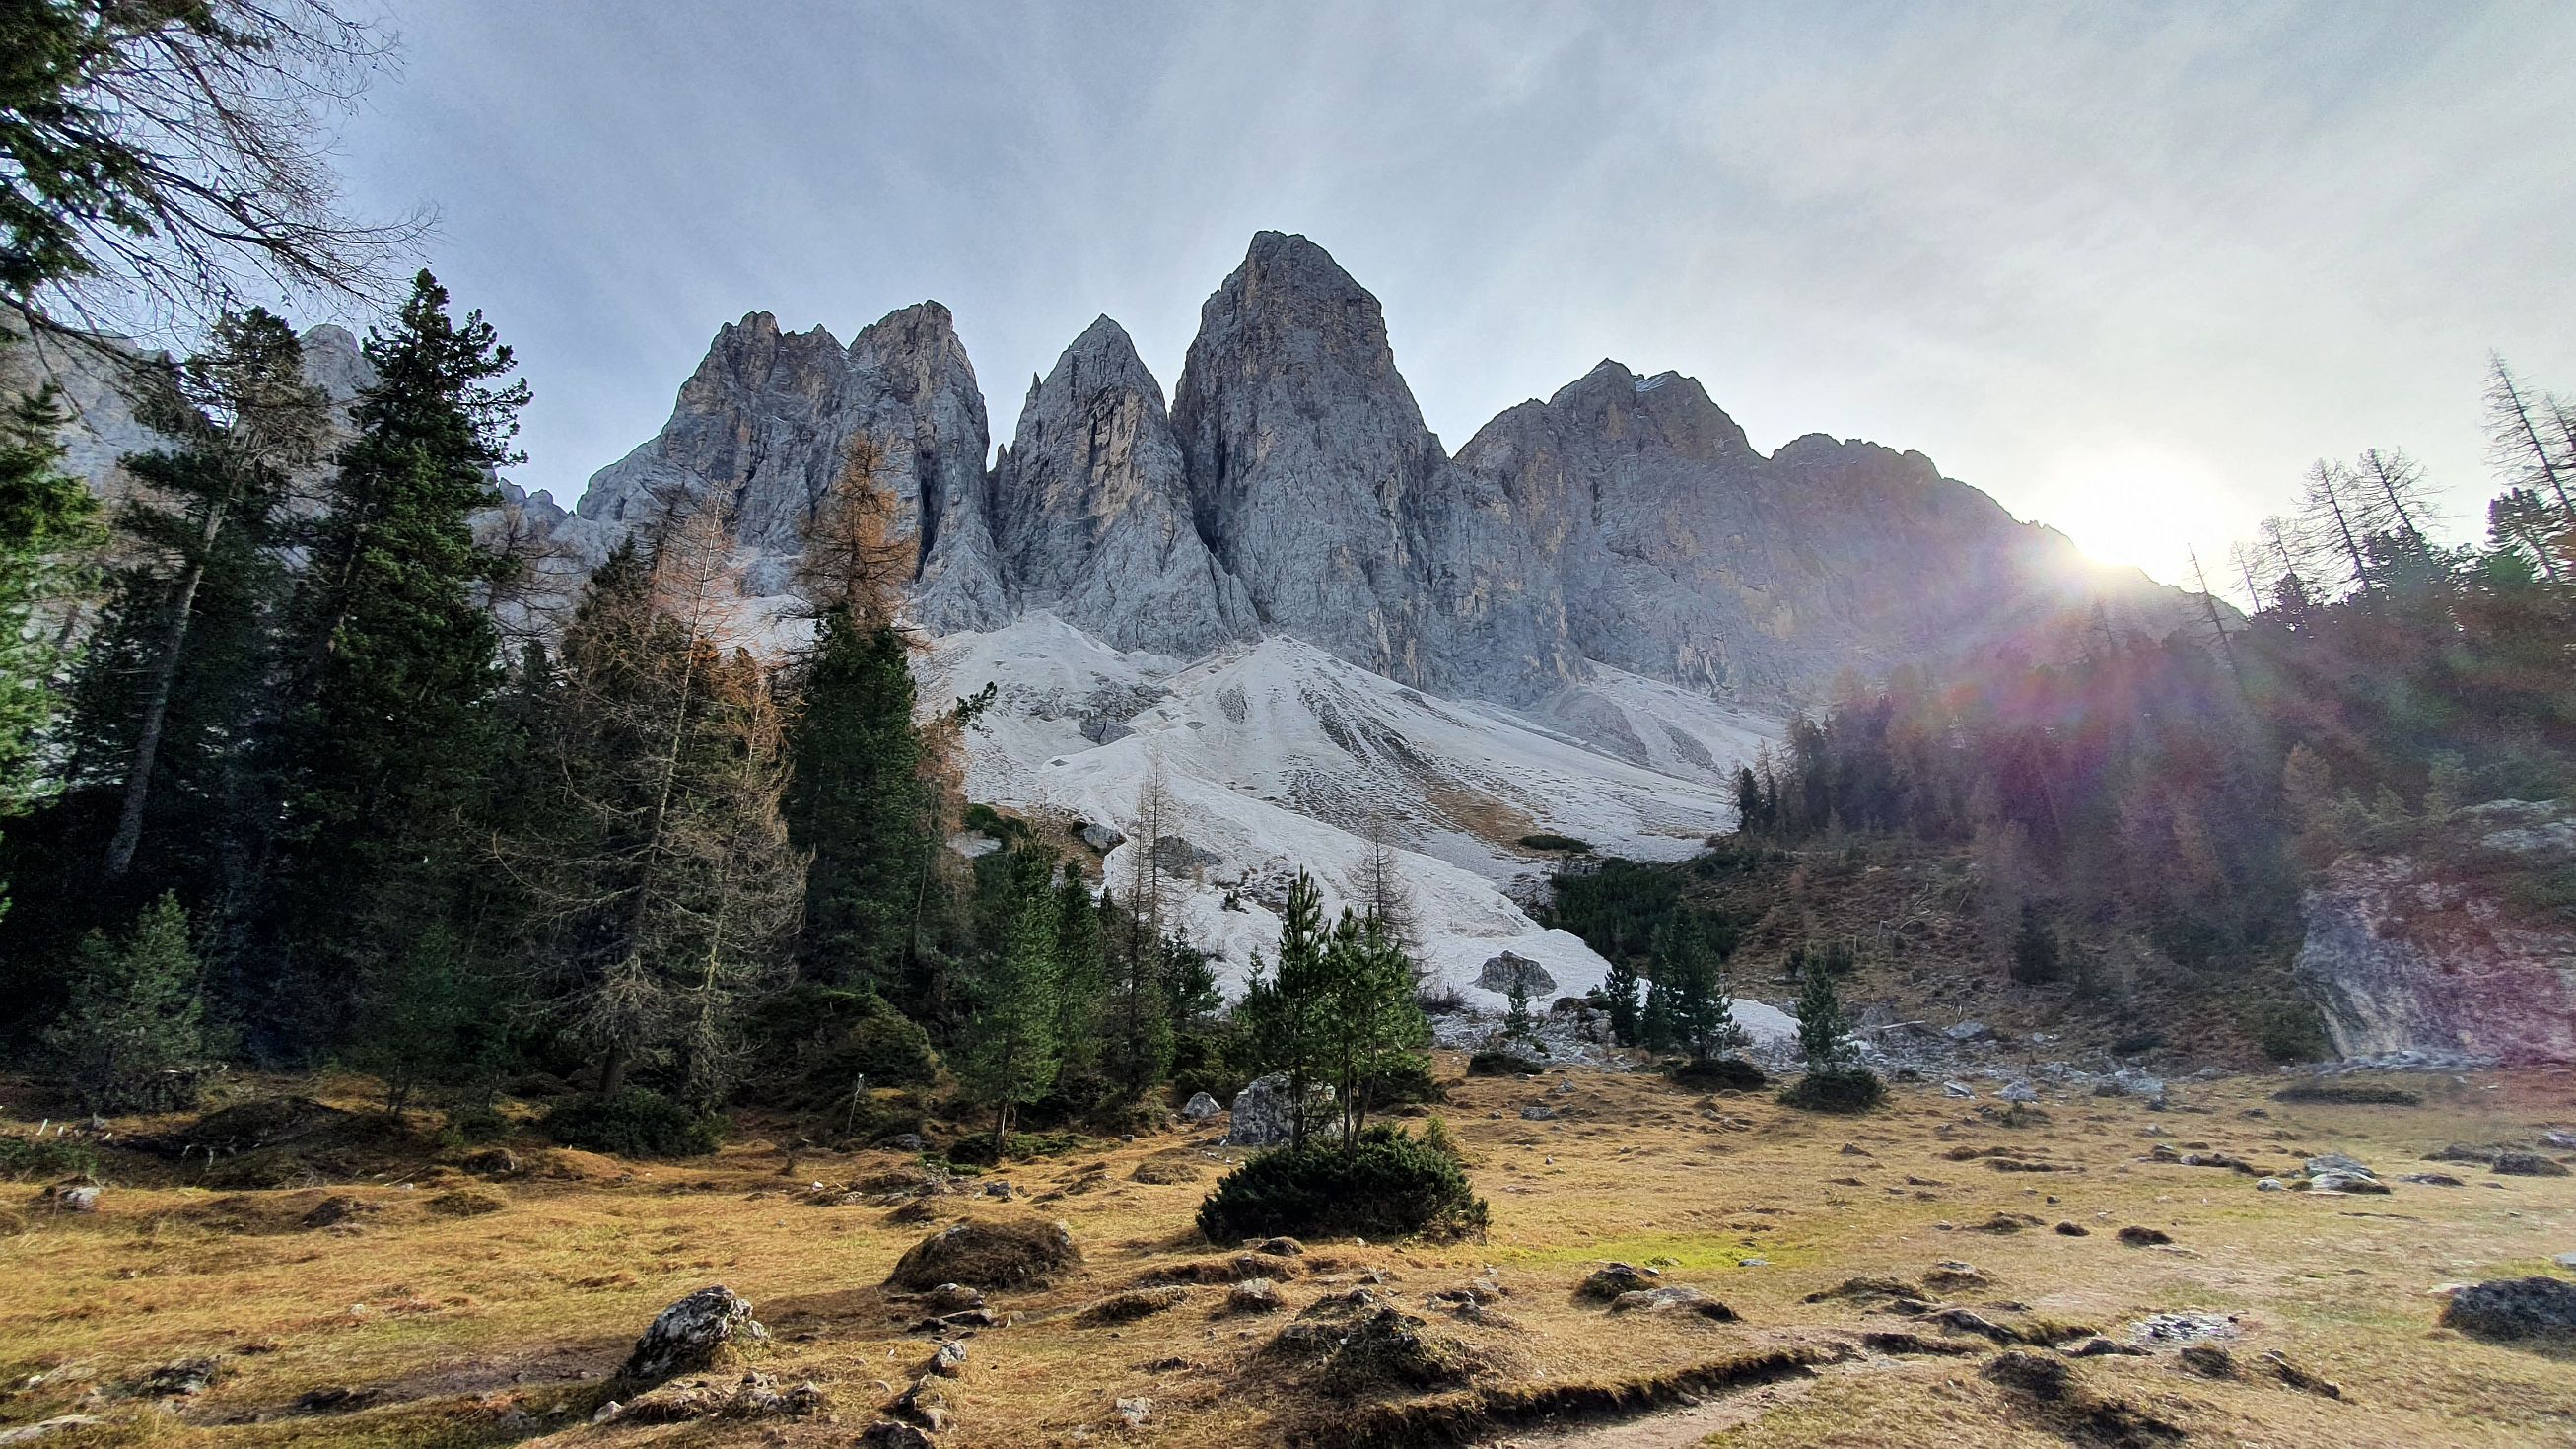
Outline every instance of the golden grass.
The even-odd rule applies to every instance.
[[[1022,1197],[929,1199],[939,1221],[977,1208],[1063,1219],[1086,1262],[1045,1289],[988,1295],[1020,1322],[974,1336],[966,1373],[947,1387],[959,1449],[1090,1442],[1201,1446],[1460,1442],[1571,1422],[1570,1444],[1860,1445],[1890,1443],[2065,1444],[2069,1428],[1976,1371],[1985,1358],[1867,1352],[1864,1333],[1937,1332],[1860,1300],[1801,1301],[1850,1277],[1920,1278],[1940,1260],[1969,1260],[1994,1283],[1950,1298],[1997,1322],[2117,1327],[2151,1311],[2237,1314],[2240,1382],[2194,1376],[2170,1354],[2080,1361],[2084,1391],[2222,1444],[2522,1445],[2576,1441],[2576,1363],[2439,1330],[2436,1284],[2539,1271],[2576,1244],[2576,1179],[2500,1179],[2454,1164],[2466,1188],[2401,1185],[2389,1198],[2260,1193],[2240,1174],[2138,1161],[2158,1141],[2288,1170],[2305,1153],[2344,1150],[2393,1175],[2445,1142],[2491,1142],[2576,1118],[2576,1077],[2530,1072],[2426,1083],[2423,1107],[2281,1105],[2261,1075],[2177,1088],[2182,1112],[2095,1098],[2050,1102],[2046,1124],[2002,1128],[1918,1085],[1862,1118],[1801,1115],[1761,1098],[1696,1096],[1653,1078],[1581,1074],[1549,1123],[1516,1115],[1556,1081],[1467,1080],[1445,1112],[1494,1211],[1489,1242],[1439,1245],[1320,1244],[1276,1273],[1286,1313],[1232,1313],[1214,1285],[1143,1318],[1075,1311],[1155,1279],[1216,1285],[1236,1272],[1189,1225],[1208,1183],[1137,1181],[1137,1165],[1194,1153],[1197,1134],[1156,1135],[998,1172]],[[926,1361],[934,1340],[906,1331],[922,1315],[880,1286],[927,1225],[890,1223],[886,1206],[811,1206],[808,1183],[854,1183],[910,1165],[888,1154],[804,1154],[791,1181],[765,1143],[692,1164],[624,1163],[567,1153],[507,1182],[438,1173],[430,1184],[222,1193],[171,1179],[110,1188],[96,1217],[33,1212],[34,1184],[6,1188],[29,1226],[0,1240],[0,1428],[68,1412],[99,1412],[108,1424],[48,1442],[69,1446],[847,1444]],[[829,1390],[840,1421],[587,1427],[634,1335],[673,1298],[718,1281],[749,1297],[775,1336],[745,1362]],[[1498,1349],[1512,1373],[1436,1393],[1321,1394],[1261,1350],[1301,1309],[1374,1273],[1396,1306]],[[1610,1257],[1651,1265],[1734,1306],[1742,1324],[1579,1304],[1572,1287]],[[174,1412],[119,1398],[119,1387],[161,1363],[221,1353],[225,1376]],[[2341,1402],[2289,1387],[2253,1365],[2267,1349],[2344,1388]],[[1499,1283],[1486,1325],[1460,1323],[1430,1293]],[[2082,1172],[2008,1173],[1950,1153],[1992,1147]],[[2091,1236],[1975,1231],[2000,1213],[2086,1225]],[[1737,1402],[1738,1414],[1623,1416],[1685,1396]],[[299,1412],[296,1399],[331,1386],[374,1400],[347,1413]],[[322,1229],[298,1224],[331,1194],[371,1208]],[[501,1210],[460,1216],[431,1207],[450,1193],[493,1193]],[[2169,1231],[2173,1248],[2128,1248],[2114,1234],[2131,1223]],[[1142,1428],[1119,1426],[1118,1398],[1153,1401]]]

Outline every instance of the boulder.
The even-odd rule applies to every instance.
[[[1225,1142],[1228,1146],[1264,1148],[1288,1145],[1293,1135],[1287,1079],[1282,1073],[1256,1079],[1238,1094],[1231,1106],[1231,1118]],[[1333,1092],[1319,1084],[1309,1084],[1307,1118],[1309,1140],[1329,1140],[1338,1137],[1338,1122],[1333,1113]]]
[[[1720,1322],[1736,1322],[1740,1317],[1730,1306],[1698,1289],[1685,1286],[1668,1286],[1623,1293],[1611,1301],[1610,1310],[1614,1313],[1637,1312],[1664,1312],[1696,1316]]]
[[[955,1378],[963,1375],[968,1357],[968,1346],[963,1340],[942,1344],[934,1353],[927,1366],[928,1372],[942,1377]]]
[[[2303,1169],[2312,1177],[2328,1173],[2339,1173],[2364,1177],[2375,1177],[2373,1169],[2355,1159],[2343,1154],[2327,1154],[2306,1159]]]
[[[880,1419],[871,1424],[860,1436],[857,1443],[867,1449],[936,1449],[936,1443],[922,1427],[892,1419]]]
[[[1556,979],[1540,963],[1513,952],[1506,951],[1488,959],[1483,965],[1475,982],[1479,988],[1509,996],[1516,991],[1533,998],[1540,997],[1556,989]]]
[[[1081,825],[1077,832],[1080,839],[1094,851],[1105,853],[1124,843],[1127,837],[1121,831],[1102,823],[1092,822]]]
[[[1575,1289],[1575,1296],[1580,1299],[1602,1302],[1613,1302],[1628,1293],[1653,1290],[1660,1276],[1654,1269],[1637,1267],[1623,1262],[1611,1262],[1589,1274]]]
[[[2307,1186],[2311,1192],[2388,1195],[2391,1189],[2371,1176],[2340,1171],[2327,1171],[2310,1176]]]
[[[2535,1153],[2519,1151],[2504,1151],[2498,1153],[2490,1167],[2491,1172],[2501,1175],[2564,1177],[2570,1175],[2570,1170],[2559,1162]]]
[[[1209,1093],[1201,1091],[1193,1094],[1181,1110],[1181,1117],[1192,1122],[1202,1122],[1225,1110]]]
[[[2478,1283],[2453,1294],[2441,1317],[2441,1323],[2476,1337],[2509,1342],[2576,1343],[2576,1282],[2541,1276]]]
[[[222,1372],[221,1362],[216,1356],[206,1356],[174,1362],[149,1371],[135,1385],[135,1394],[148,1397],[186,1397],[204,1393]]]
[[[46,1188],[38,1196],[36,1203],[39,1208],[55,1212],[78,1213],[95,1213],[99,1211],[102,1189],[96,1185],[80,1183],[61,1183]]]
[[[962,1285],[977,1288],[1016,1287],[1043,1283],[1081,1264],[1083,1256],[1066,1225],[1032,1217],[961,1220],[925,1237],[899,1259],[887,1281],[890,1286],[915,1292]]]
[[[765,1328],[752,1317],[752,1303],[717,1284],[697,1291],[671,1304],[652,1321],[621,1368],[617,1377],[633,1382],[656,1383],[681,1373],[709,1367],[718,1352],[735,1339],[758,1340],[768,1337]]]
[[[1228,1291],[1227,1306],[1230,1311],[1246,1313],[1268,1313],[1277,1311],[1285,1305],[1274,1281],[1268,1278],[1254,1278],[1237,1283]]]

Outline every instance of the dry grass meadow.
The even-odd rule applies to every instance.
[[[44,1439],[54,1446],[849,1445],[920,1371],[937,1342],[882,1285],[897,1256],[950,1216],[1035,1214],[1067,1223],[1087,1257],[1079,1272],[1039,1290],[991,1295],[1012,1321],[973,1334],[941,1446],[1553,1443],[1590,1446],[1975,1444],[2528,1445],[2576,1443],[2576,1358],[2479,1342],[2437,1326],[2439,1284],[2541,1272],[2576,1245],[2576,1178],[2507,1177],[2418,1159],[2446,1144],[2521,1139],[2576,1119],[2576,1074],[2522,1073],[2414,1081],[2424,1106],[2306,1106],[2271,1101],[2280,1079],[2254,1075],[2181,1088],[2171,1112],[2125,1098],[2048,1101],[2044,1119],[2005,1125],[1919,1084],[1859,1119],[1798,1114],[1761,1097],[1695,1095],[1652,1078],[1581,1072],[1455,1082],[1446,1117],[1494,1214],[1488,1241],[1445,1245],[1320,1243],[1274,1265],[1286,1309],[1266,1316],[1227,1308],[1233,1252],[1197,1241],[1191,1215],[1222,1164],[1205,1130],[1166,1132],[1003,1170],[905,1207],[914,1161],[889,1153],[805,1154],[789,1178],[774,1147],[747,1140],[698,1163],[637,1163],[522,1145],[518,1172],[476,1176],[457,1150],[328,1185],[240,1192],[190,1184],[191,1169],[111,1161],[98,1213],[50,1213],[31,1182],[10,1186],[0,1245],[0,1432],[73,1413],[100,1421]],[[590,1425],[635,1335],[672,1299],[714,1282],[747,1295],[772,1333],[740,1366],[826,1391],[831,1417]],[[2194,1370],[2176,1351],[2071,1359],[2073,1383],[2039,1394],[1982,1375],[2003,1346],[1865,1295],[1807,1301],[1855,1278],[1897,1278],[2013,1334],[2060,1343],[2171,1311],[2232,1317],[2228,1378]],[[1413,1315],[1475,1371],[1467,1380],[1423,1391],[1341,1384],[1269,1347],[1316,1300],[1364,1286]],[[2241,1172],[2140,1160],[2159,1144],[2287,1172],[2307,1153],[2349,1152],[2383,1173],[2449,1171],[2461,1187],[2399,1183],[2388,1197],[2262,1192]],[[1604,1259],[1652,1266],[1731,1305],[1741,1321],[1605,1310],[1572,1291]],[[1139,1282],[1202,1279],[1162,1311],[1112,1324],[1078,1310]],[[154,1367],[211,1354],[221,1372],[202,1394],[155,1400],[132,1389]],[[282,1086],[360,1106],[362,1084],[305,1081]],[[1943,1262],[1966,1262],[1986,1281],[1922,1282]],[[1487,1302],[1462,1314],[1431,1296],[1474,1285]],[[2123,1243],[2130,1226],[2170,1234],[2168,1246]],[[1119,1399],[1151,1401],[1136,1424],[1117,1413]],[[332,1196],[341,1222],[303,1225]]]

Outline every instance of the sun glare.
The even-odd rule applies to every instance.
[[[2239,504],[2228,496],[2210,470],[2194,461],[2137,451],[2085,458],[2068,458],[2052,471],[2052,485],[2036,516],[2065,533],[2088,557],[2103,564],[2134,566],[2165,582],[2190,584],[2190,551],[2196,543],[2207,553],[2210,539],[2235,536]]]

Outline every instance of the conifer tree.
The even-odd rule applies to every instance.
[[[86,1109],[93,1112],[184,1107],[194,1101],[196,1076],[206,1054],[199,961],[191,942],[187,914],[174,893],[165,893],[144,910],[122,942],[95,931],[83,940],[74,965],[70,1005],[44,1037],[64,1076]]]
[[[969,1091],[994,1111],[994,1148],[997,1161],[1006,1149],[1010,1127],[1019,1108],[1043,1098],[1056,1086],[1061,1065],[1056,973],[1059,965],[1058,911],[1047,880],[1055,864],[1050,854],[1032,848],[1003,852],[986,875],[998,878],[997,896],[969,983],[974,1005],[960,1051],[951,1054]]]
[[[1743,1046],[1746,1038],[1733,1016],[1732,999],[1715,956],[1703,934],[1695,929],[1675,928],[1670,969],[1673,983],[1668,1000],[1673,1042],[1687,1053],[1693,1066],[1702,1066]]]
[[[384,900],[443,902],[478,857],[466,820],[490,752],[491,703],[500,678],[497,630],[485,607],[486,589],[507,570],[507,560],[478,543],[469,518],[497,498],[492,470],[517,458],[508,445],[528,393],[523,383],[495,384],[515,363],[478,312],[451,321],[446,290],[422,271],[395,321],[364,344],[379,377],[353,408],[356,436],[340,454],[324,511],[312,530],[293,621],[288,711],[270,759],[280,822],[266,929],[294,987],[278,999],[274,1016],[318,1014],[296,1023],[308,1033],[337,1031],[361,971],[425,922],[384,914]]]
[[[1257,1054],[1267,1068],[1286,1075],[1290,1101],[1292,1148],[1303,1148],[1307,1133],[1307,1097],[1322,1053],[1331,984],[1319,891],[1310,875],[1301,869],[1289,888],[1282,917],[1282,929],[1275,969],[1265,977],[1256,969],[1238,1013],[1251,1029]]]
[[[895,535],[895,502],[883,479],[882,450],[861,433],[809,525],[795,583],[818,632],[792,672],[798,706],[791,735],[794,764],[786,810],[793,840],[812,857],[799,953],[803,976],[903,996],[900,978],[922,905],[922,862],[933,841],[932,793],[922,775],[929,756],[918,724],[909,642],[895,618],[910,544]]]
[[[109,604],[83,670],[73,734],[81,771],[117,792],[115,825],[101,858],[103,877],[113,883],[133,868],[160,782],[179,799],[161,801],[181,846],[226,835],[225,797],[265,695],[270,640],[285,583],[282,510],[298,473],[315,463],[329,424],[328,398],[303,380],[301,343],[280,318],[256,308],[218,321],[208,347],[144,392],[143,419],[180,446],[127,459],[127,467],[148,489],[121,509],[116,522],[131,561],[116,571]]]
[[[1834,972],[1827,952],[1807,952],[1800,975],[1801,993],[1793,1012],[1798,1023],[1801,1054],[1810,1075],[1829,1076],[1853,1069],[1859,1064],[1834,982]]]
[[[1053,986],[1056,1002],[1055,1033],[1061,1045],[1062,1068],[1067,1073],[1086,1073],[1100,1066],[1104,1055],[1101,1028],[1109,972],[1103,947],[1103,912],[1086,881],[1076,872],[1067,869],[1054,894],[1056,956]],[[1151,1064],[1151,1076],[1131,1090],[1140,1092],[1158,1081],[1170,1062],[1167,1040],[1160,1062]]]
[[[1412,969],[1402,949],[1367,921],[1345,910],[1325,947],[1323,963],[1320,1064],[1336,1090],[1341,1141],[1346,1152],[1356,1153],[1369,1108],[1371,1085],[1429,1041],[1429,1028],[1415,999]]]
[[[100,539],[96,505],[84,483],[62,471],[58,431],[63,420],[48,391],[15,399],[0,415],[0,823],[30,806],[40,786],[34,747],[56,706],[58,685],[67,653],[67,631],[46,626],[48,615],[77,591],[87,577],[86,553]],[[0,913],[8,909],[7,881],[0,878]]]
[[[1604,989],[1613,1042],[1621,1046],[1639,1045],[1641,1029],[1640,977],[1633,964],[1623,955],[1611,962]]]

